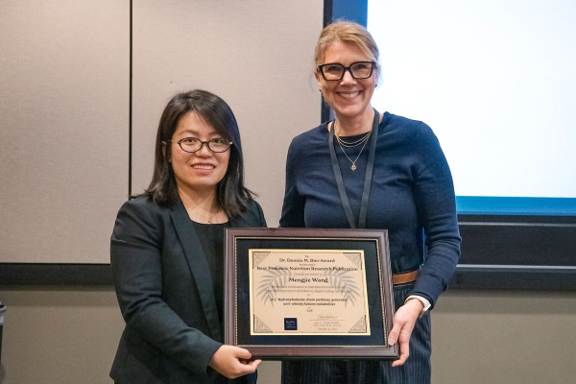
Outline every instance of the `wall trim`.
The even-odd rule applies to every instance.
[[[110,264],[81,264],[45,263],[0,263],[0,286],[15,285],[56,285],[77,286],[81,285],[86,286],[109,286],[113,285],[113,281],[110,266]]]
[[[481,266],[459,265],[449,285],[449,290],[517,290],[540,291],[576,291],[576,269],[571,268],[567,269],[544,267],[520,268],[512,266]],[[52,263],[39,264],[29,263],[0,263],[0,287],[12,285],[25,286],[49,286],[53,285],[68,286],[112,286],[113,282],[110,264],[74,264]]]

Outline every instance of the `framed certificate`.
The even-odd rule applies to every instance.
[[[394,305],[390,267],[387,232],[382,230],[263,228],[228,228],[226,234],[225,343],[249,349],[254,358],[273,360],[312,358],[373,359],[398,359],[399,345],[389,346],[388,335],[392,327]]]

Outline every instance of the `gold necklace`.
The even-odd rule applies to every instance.
[[[368,131],[366,134],[356,141],[352,142],[348,142],[344,140],[338,135],[336,133],[336,138],[340,144],[340,145],[348,148],[352,148],[357,146],[368,140],[371,134],[371,131]]]
[[[195,208],[193,208],[194,211],[205,220],[207,221],[207,224],[212,224],[212,220],[221,210],[219,207],[216,212],[216,213],[212,215],[212,216],[208,218],[202,214]]]
[[[361,139],[360,143],[364,139],[364,143],[362,147],[355,160],[354,161],[349,157],[345,151],[341,141],[338,136],[336,134],[337,140],[342,151],[346,157],[351,163],[351,165],[350,169],[354,172],[357,168],[355,164],[359,158],[361,154],[367,143],[372,131],[370,131]],[[332,128],[333,129],[335,129],[334,122]],[[359,143],[355,145],[354,146],[360,145],[359,144]]]

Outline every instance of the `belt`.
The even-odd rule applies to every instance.
[[[415,281],[418,275],[418,270],[414,270],[414,271],[398,274],[393,274],[392,279],[394,285],[396,285],[408,283]]]

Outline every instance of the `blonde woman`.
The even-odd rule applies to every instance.
[[[431,347],[429,310],[434,307],[441,292],[446,288],[460,255],[460,239],[456,214],[454,190],[449,168],[437,139],[426,124],[386,112],[381,114],[372,107],[371,100],[379,75],[379,50],[371,35],[363,26],[348,22],[336,22],[323,29],[317,44],[315,56],[316,68],[314,73],[325,102],[333,109],[335,118],[294,138],[289,149],[286,170],[286,188],[280,225],[285,227],[338,228],[388,229],[396,309],[394,324],[389,336],[389,344],[400,344],[400,359],[394,362],[317,360],[283,362],[282,384],[382,383],[413,384],[430,383],[430,359]]]

